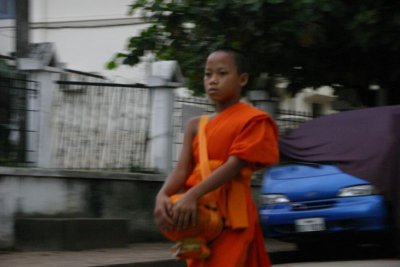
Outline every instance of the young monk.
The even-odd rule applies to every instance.
[[[183,229],[196,224],[196,209],[199,198],[211,192],[216,196],[218,209],[224,219],[224,229],[220,235],[209,244],[211,255],[205,259],[187,260],[188,267],[265,267],[270,265],[258,219],[258,212],[251,193],[250,180],[254,170],[276,163],[278,159],[277,130],[272,118],[264,112],[239,101],[241,96],[241,90],[248,82],[249,77],[247,60],[241,52],[228,48],[216,50],[208,56],[205,67],[204,76],[204,85],[206,93],[211,100],[215,103],[216,113],[210,117],[206,127],[206,134],[208,155],[211,165],[212,173],[202,181],[198,176],[199,151],[197,134],[199,121],[199,117],[192,118],[188,123],[185,130],[183,146],[177,165],[168,177],[157,195],[154,213],[156,223],[162,230]],[[170,200],[170,196],[182,191],[183,188],[185,192],[173,205]]]

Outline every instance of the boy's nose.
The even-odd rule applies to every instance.
[[[216,83],[217,83],[218,79],[217,79],[216,75],[212,75],[210,78],[210,81],[209,82],[213,84]]]

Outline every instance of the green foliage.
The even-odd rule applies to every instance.
[[[153,51],[159,59],[174,59],[178,60],[189,82],[188,86],[196,92],[202,92],[202,66],[207,54],[220,45],[232,46],[243,50],[248,54],[253,66],[253,77],[257,77],[260,73],[268,73],[270,78],[283,76],[290,80],[289,88],[294,93],[306,86],[313,86],[337,84],[357,90],[367,105],[369,95],[368,86],[373,83],[387,89],[390,95],[396,96],[395,88],[400,86],[400,73],[399,69],[400,49],[399,35],[400,23],[400,3],[394,0],[298,0],[294,1],[284,0],[206,0],[202,1],[188,0],[137,0],[130,7],[129,13],[142,15],[149,19],[150,26],[138,36],[130,38],[125,53],[118,53],[108,65],[110,69],[122,64],[132,65],[137,64],[146,51]],[[390,97],[391,101],[400,103],[400,98]]]
[[[0,58],[0,78],[1,76],[8,77],[9,77],[13,75],[12,69],[11,68],[7,63],[6,61]]]

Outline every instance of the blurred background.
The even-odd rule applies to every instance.
[[[119,228],[127,232],[118,244],[162,239],[152,223],[153,199],[165,176],[175,164],[180,150],[186,119],[199,114],[213,112],[213,106],[202,93],[203,61],[209,52],[220,46],[229,46],[245,51],[252,64],[252,80],[243,95],[243,100],[269,112],[275,119],[282,136],[305,122],[321,116],[362,108],[399,104],[400,63],[400,5],[397,1],[381,0],[336,1],[320,0],[209,1],[75,0],[0,0],[0,166],[0,248],[24,246],[61,246],[48,235],[49,242],[28,243],[38,237],[27,238],[19,233],[40,232],[33,224],[17,222],[28,219],[83,218],[122,219],[125,226]],[[254,183],[254,193],[259,191],[259,183]]]

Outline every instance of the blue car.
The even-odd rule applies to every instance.
[[[354,239],[355,234],[365,234],[372,237],[374,233],[380,235],[388,230],[388,214],[384,199],[371,184],[364,180],[345,173],[333,165],[306,163],[299,163],[275,166],[267,169],[263,176],[263,180],[260,195],[260,204],[259,213],[264,235],[268,237],[296,243],[300,246],[310,241],[317,241],[327,237],[349,236]]]

